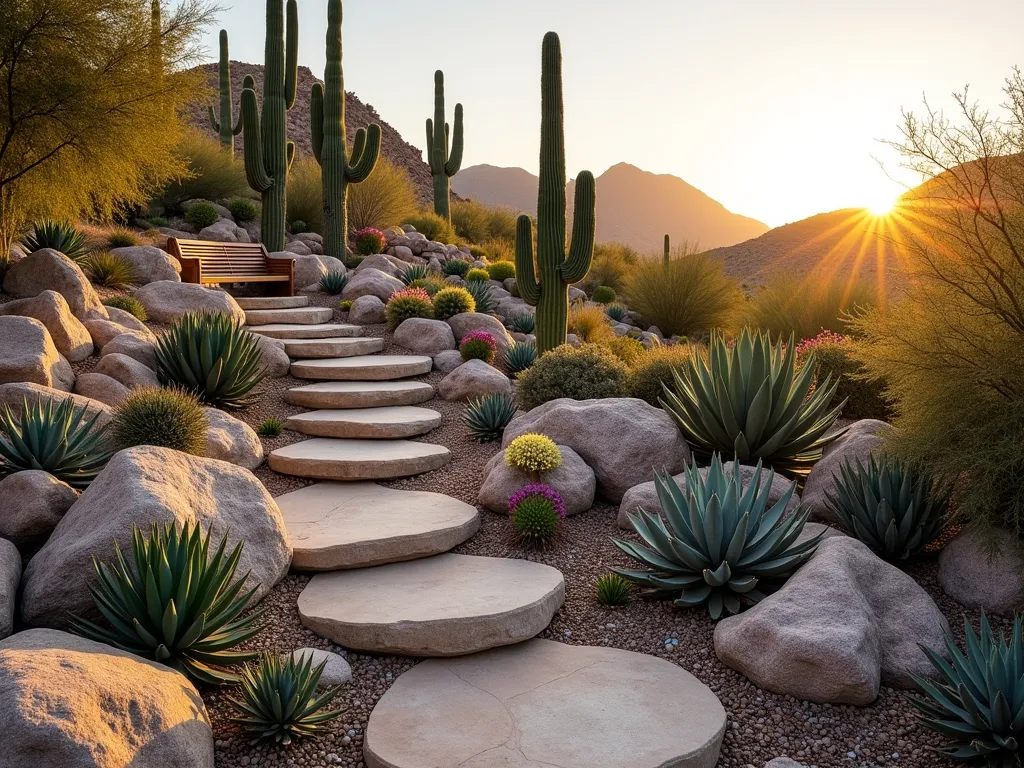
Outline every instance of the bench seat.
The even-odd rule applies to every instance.
[[[207,285],[234,283],[275,283],[275,295],[294,296],[294,260],[285,258],[270,258],[264,246],[259,243],[226,243],[168,238],[168,252],[181,263],[181,278],[183,282]]]

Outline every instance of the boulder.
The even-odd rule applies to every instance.
[[[74,389],[75,394],[94,399],[111,406],[116,406],[126,397],[130,394],[129,388],[111,376],[101,372],[90,372],[79,375],[76,379]]]
[[[70,392],[74,383],[74,374],[69,363],[57,350],[45,326],[37,319],[14,315],[0,316],[0,339],[4,340],[0,348],[0,383],[17,382],[29,382]]]
[[[415,257],[412,251],[409,247],[401,245],[395,245],[390,250],[394,257],[404,262],[413,263]]]
[[[8,475],[0,481],[0,538],[11,542],[25,554],[44,543],[69,508],[77,501],[79,494],[67,484],[41,470],[27,470]]]
[[[566,446],[558,446],[562,456],[562,464],[554,470],[542,473],[540,480],[558,491],[565,502],[567,515],[574,515],[588,510],[593,506],[596,489],[596,478],[594,472],[575,451]],[[508,500],[513,494],[534,481],[529,474],[509,466],[505,460],[505,451],[501,451],[490,459],[483,471],[483,479],[478,498],[478,504],[494,512],[508,513]]]
[[[375,296],[385,303],[395,291],[401,290],[406,287],[401,281],[391,275],[374,268],[369,268],[354,274],[346,286],[342,294],[342,300],[354,300],[364,296]]]
[[[261,441],[255,431],[244,422],[216,408],[206,407],[204,411],[206,415],[208,424],[206,454],[208,458],[224,461],[252,470],[256,469],[263,461],[264,454]]]
[[[489,393],[511,393],[512,387],[509,378],[502,372],[479,359],[472,359],[459,366],[444,378],[438,385],[438,393],[447,400],[469,400]]]
[[[136,278],[133,282],[139,285],[144,285],[152,282],[166,280],[180,282],[181,265],[177,260],[161,249],[153,246],[133,246],[112,249],[111,253],[121,257],[128,261],[134,269]]]
[[[118,336],[132,331],[116,322],[110,320],[92,319],[85,321],[85,326],[89,333],[95,348],[100,350],[104,347],[112,340]],[[140,334],[139,338],[144,338]]]
[[[411,318],[402,322],[394,332],[393,342],[417,354],[432,356],[447,350],[454,350],[456,346],[454,335],[450,326],[445,321],[421,318]]]
[[[197,521],[212,533],[213,547],[227,534],[230,548],[244,541],[237,576],[250,572],[247,588],[259,585],[254,599],[259,600],[287,573],[292,554],[279,508],[262,484],[246,469],[224,462],[151,446],[139,446],[118,452],[62,519],[45,545],[29,562],[23,578],[22,621],[31,626],[65,627],[69,612],[83,616],[97,615],[87,586],[95,579],[91,557],[108,562],[114,555],[113,542],[116,538],[124,552],[130,552],[132,524],[148,531],[152,524],[182,524]]]
[[[962,605],[972,609],[1009,616],[1024,610],[1024,550],[1009,532],[989,532],[968,526],[945,546],[939,556],[938,583],[947,594]]]
[[[881,684],[898,688],[914,688],[912,676],[932,677],[934,670],[919,645],[941,649],[948,626],[944,616],[926,592],[908,575],[877,557],[861,542],[845,535],[823,539],[811,560],[797,571],[781,589],[739,615],[722,620],[714,630],[715,653],[724,664],[740,672],[760,688],[812,702],[866,706],[875,700]]]
[[[18,261],[8,270],[3,282],[3,292],[15,298],[32,298],[47,290],[55,291],[64,297],[73,315],[81,320],[97,318],[106,319],[108,315],[97,294],[82,270],[76,263],[57,251],[50,249],[42,249]]]
[[[245,313],[230,295],[221,290],[210,289],[195,284],[166,281],[157,281],[141,287],[134,294],[142,303],[152,321],[163,323],[172,323],[187,312],[218,312],[227,314],[241,323],[245,323]]]
[[[112,417],[112,408],[106,404],[89,398],[37,384],[31,383],[0,384],[0,407],[7,406],[20,413],[23,402],[27,401],[29,406],[50,401],[54,402],[55,406],[70,397],[74,400],[76,409],[85,409],[87,418],[98,417],[96,423],[98,427],[108,423]]]
[[[514,438],[527,433],[540,433],[548,436],[558,444],[572,447],[596,473],[598,494],[609,501],[619,502],[630,488],[654,478],[655,469],[675,474],[685,469],[690,460],[690,452],[673,420],[664,411],[638,399],[628,398],[609,398],[579,401],[564,398],[550,401],[513,420],[504,431],[503,447],[507,447]]]
[[[318,285],[322,277],[327,274],[328,269],[318,257],[310,253],[300,254],[290,251],[269,253],[269,258],[278,259],[289,259],[294,261],[294,284],[297,289],[301,289]]]
[[[353,324],[360,325],[366,325],[381,324],[386,322],[386,310],[385,303],[375,295],[364,295],[354,300],[349,312],[348,321]]]
[[[311,658],[311,663],[314,668],[326,662],[317,687],[340,685],[348,682],[352,676],[351,667],[345,658],[336,653],[320,649],[305,647],[294,651],[290,654],[299,663]]]
[[[840,477],[840,468],[846,460],[866,462],[870,455],[882,446],[885,432],[892,428],[886,423],[876,420],[862,420],[852,423],[843,435],[825,448],[822,458],[815,464],[806,480],[802,496],[802,504],[809,508],[813,518],[834,522],[838,522],[836,515],[831,511],[827,502],[827,493],[835,494],[837,478]]]
[[[390,257],[384,254],[373,254],[364,258],[354,270],[355,274],[359,274],[370,269],[375,269],[391,276],[397,278],[404,273],[405,265],[400,266],[396,265],[394,257]]]
[[[461,353],[457,350],[447,350],[439,353],[433,356],[433,369],[438,371],[443,374],[447,375],[463,364]]]
[[[72,313],[69,305],[62,295],[52,290],[47,290],[34,297],[17,300],[0,305],[0,315],[14,315],[34,318],[45,326],[58,352],[71,362],[78,362],[92,355],[94,347],[88,330]]]
[[[246,243],[251,242],[250,235],[246,229],[237,225],[229,218],[222,218],[213,224],[202,229],[197,236],[199,240],[235,243]]]
[[[154,343],[132,332],[119,334],[105,344],[101,350],[101,356],[111,354],[121,354],[132,358],[154,370],[158,369]]]
[[[261,334],[251,334],[256,338],[261,355],[261,363],[270,378],[280,378],[289,374],[291,361],[287,354],[284,341]]]
[[[0,643],[0,722],[4,722],[4,741],[0,766],[50,766],[64,768],[214,768],[214,736],[203,701],[190,681],[172,668],[82,637],[54,630],[38,629],[21,632]]]
[[[630,488],[623,497],[619,507],[617,522],[619,529],[633,530],[628,514],[635,513],[641,509],[653,514],[662,514],[662,509],[654,480]],[[768,492],[768,505],[774,505],[789,489],[793,483],[781,475],[775,474]],[[757,468],[741,464],[741,472],[743,491],[748,487]],[[800,504],[800,495],[795,491],[787,507],[787,513],[795,512]],[[685,493],[686,487],[686,472],[681,472],[673,478],[681,490]],[[763,468],[761,482],[762,489],[768,482],[769,469]],[[726,473],[734,472],[734,462],[727,462],[724,466]],[[703,467],[699,470],[702,477],[707,477],[707,468]]]
[[[158,388],[160,384],[156,372],[129,356],[117,353],[103,355],[94,369],[94,373],[106,375],[116,380],[129,389],[136,389],[149,387]]]
[[[22,571],[22,562],[20,553],[14,543],[0,537],[0,641],[13,633],[17,591]]]
[[[156,337],[149,329],[146,325],[131,313],[116,307],[107,307],[110,320],[128,330],[150,341],[156,342]]]
[[[501,323],[493,316],[474,312],[455,315],[447,321],[453,331],[456,341],[460,342],[471,331],[480,330],[490,333],[494,338],[498,345],[497,359],[501,361],[515,342]]]
[[[314,255],[311,246],[300,240],[296,239],[289,242],[285,245],[284,251],[299,256],[309,256]]]

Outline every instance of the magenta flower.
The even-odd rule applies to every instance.
[[[491,333],[481,330],[473,330],[464,336],[460,344],[460,348],[473,341],[480,341],[490,347],[492,351],[497,352],[497,343],[494,337]]]
[[[541,483],[533,483],[524,487],[512,495],[509,499],[508,509],[511,514],[515,509],[524,499],[535,496],[540,496],[545,498],[550,501],[559,517],[564,519],[566,516],[566,508],[564,500],[557,490],[547,484]]]

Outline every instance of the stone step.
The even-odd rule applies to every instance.
[[[490,767],[631,768],[709,768],[717,764],[727,722],[726,712],[715,694],[695,677],[672,662],[649,655],[607,647],[577,646],[536,638],[516,646],[500,648],[456,659],[428,660],[401,674],[377,703],[369,717],[362,755],[368,768],[433,768],[437,766]]]
[[[284,393],[284,398],[287,403],[302,407],[328,409],[355,409],[409,405],[414,405],[428,401],[434,397],[434,388],[427,383],[411,381],[384,381],[378,382],[356,381],[333,381],[318,383],[290,389]]]
[[[244,310],[257,310],[290,309],[305,307],[309,305],[309,296],[291,296],[289,297],[234,297],[237,304]]]
[[[275,323],[271,324],[247,328],[250,332],[284,340],[295,339],[317,339],[361,336],[363,330],[361,326],[355,325],[329,323],[318,325],[310,325],[286,323]]]
[[[291,366],[291,376],[302,379],[357,381],[379,381],[399,379],[430,373],[433,362],[429,356],[397,355],[374,355],[353,357],[295,361]]]
[[[441,414],[431,409],[403,406],[359,409],[332,409],[312,411],[289,417],[285,426],[289,429],[311,436],[356,439],[393,439],[414,437],[427,433],[441,425]]]
[[[525,560],[446,554],[424,559],[368,568],[319,574],[309,582],[297,600],[302,625],[346,648],[379,653],[426,657],[457,656],[529,640],[543,630],[564,601],[564,582],[561,573],[552,567]]]
[[[478,508],[445,495],[427,492],[394,490],[370,482],[348,483],[324,482],[275,498],[281,510],[293,552],[292,568],[302,571],[328,571],[366,567],[427,557],[445,552],[472,537],[480,527]]]
[[[333,308],[305,306],[291,309],[264,309],[250,310],[246,312],[246,324],[250,326],[256,326],[274,324],[289,324],[316,325],[330,322],[333,317]]]
[[[284,339],[286,353],[291,357],[301,359],[340,358],[374,354],[383,350],[384,346],[384,339],[367,337],[336,337],[321,339]]]
[[[443,446],[404,440],[372,440],[315,438],[283,447],[270,453],[268,460],[269,467],[279,473],[314,479],[353,481],[389,479],[410,476],[440,468],[449,462],[452,454]]]

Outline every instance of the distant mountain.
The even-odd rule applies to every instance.
[[[705,248],[729,245],[760,235],[769,229],[764,223],[733,213],[704,193],[675,176],[654,174],[621,162],[597,178],[597,241],[621,241],[643,251],[660,250],[665,233],[670,234],[674,242],[695,241]],[[503,168],[481,165],[462,170],[453,180],[453,188],[460,196],[493,205],[506,205],[531,214],[536,214],[538,178],[521,168]],[[566,192],[571,209],[574,184],[570,182]]]

